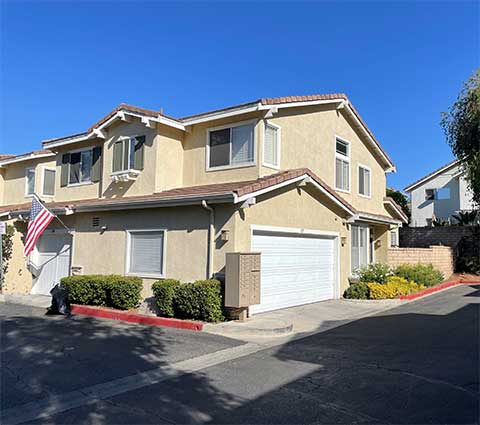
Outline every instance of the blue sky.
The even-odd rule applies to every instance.
[[[454,102],[463,82],[479,64],[479,7],[477,2],[342,2],[275,3],[189,2],[29,2],[2,0],[1,5],[1,112],[0,149],[2,153],[20,153],[39,148],[40,140],[83,131],[121,102],[156,109],[163,107],[166,114],[181,116],[267,97],[321,93],[345,92],[397,165],[398,173],[388,176],[388,184],[399,189],[453,158],[439,124],[441,112]]]

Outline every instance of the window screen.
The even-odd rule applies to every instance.
[[[278,148],[279,150],[278,141],[278,130],[277,128],[267,124],[265,127],[264,146],[264,163],[275,166],[279,166],[279,161]]]
[[[31,168],[26,170],[26,195],[30,195],[34,194],[35,190],[35,168]]]
[[[366,168],[362,167],[359,167],[359,193],[362,195],[366,196],[370,196],[370,170]]]
[[[349,191],[349,166],[350,166],[349,162],[344,160],[340,158],[336,158],[336,188],[342,190]]]
[[[220,130],[210,132],[210,167],[222,166],[229,165],[230,161],[230,130],[229,128]]]
[[[134,274],[157,275],[163,275],[163,251],[164,231],[139,231],[130,233],[130,257],[129,272]]]
[[[43,194],[47,196],[54,196],[55,186],[55,170],[49,169],[44,169],[43,182]]]

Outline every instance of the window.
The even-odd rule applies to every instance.
[[[208,131],[208,168],[225,167],[233,167],[254,163],[254,123],[241,125],[233,127]]]
[[[349,143],[344,141],[337,138],[336,141],[335,166],[335,186],[337,190],[346,191],[347,193],[350,189],[350,160]]]
[[[369,168],[363,166],[359,166],[359,194],[366,197],[370,197],[371,195],[371,172]]]
[[[437,191],[436,192],[436,199],[441,200],[449,200],[450,198],[450,188],[446,187],[435,190]]]
[[[354,273],[361,267],[367,265],[369,262],[369,231],[368,227],[360,226],[351,226],[351,272]]]
[[[142,276],[146,276],[163,277],[164,273],[164,254],[165,230],[143,230],[141,231],[128,231],[128,250],[127,273]]]
[[[271,124],[267,123],[265,125],[263,156],[264,155],[263,162],[264,160],[264,165],[273,167],[278,168],[280,165],[280,128]]]
[[[100,181],[101,176],[102,156],[102,146],[97,146],[90,149],[79,151],[69,152],[62,155],[61,161],[60,186],[63,187],[72,185],[72,186]]]
[[[92,154],[92,150],[83,150],[85,151],[75,152],[70,154],[69,180],[69,184],[76,184],[90,182],[91,180]]]
[[[33,195],[35,192],[35,168],[27,168],[25,172],[25,195],[28,196]]]
[[[113,149],[113,163],[112,172],[118,172],[132,170],[143,170],[143,158],[144,152],[145,136],[138,136],[136,137],[125,138],[115,142]]]
[[[393,247],[398,247],[399,243],[398,242],[398,230],[391,230],[390,233],[390,246]]]
[[[56,173],[55,169],[49,168],[43,168],[43,177],[42,192],[44,196],[49,196],[53,197],[54,196],[55,186],[55,173]]]
[[[427,201],[434,200],[435,198],[435,190],[433,189],[426,189],[425,192],[425,200]]]

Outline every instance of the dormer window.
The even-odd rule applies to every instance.
[[[207,170],[214,169],[233,168],[247,166],[254,164],[254,132],[255,124],[252,122],[248,123],[239,123],[234,126],[227,126],[214,128],[208,130],[207,151]]]
[[[113,165],[112,170],[114,174],[134,170],[139,171],[143,169],[144,155],[145,136],[139,136],[135,137],[123,138],[114,143],[113,150]]]

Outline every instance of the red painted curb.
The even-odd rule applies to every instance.
[[[400,296],[399,299],[406,300],[413,300],[442,290],[451,287],[463,284],[480,284],[480,281],[470,281],[459,280],[455,281],[445,282],[432,287],[428,288],[419,292],[407,295]]]
[[[203,323],[199,322],[170,318],[146,316],[140,314],[121,311],[93,306],[79,305],[73,304],[71,307],[71,313],[76,314],[122,321],[143,324],[161,326],[197,331],[203,331]]]

